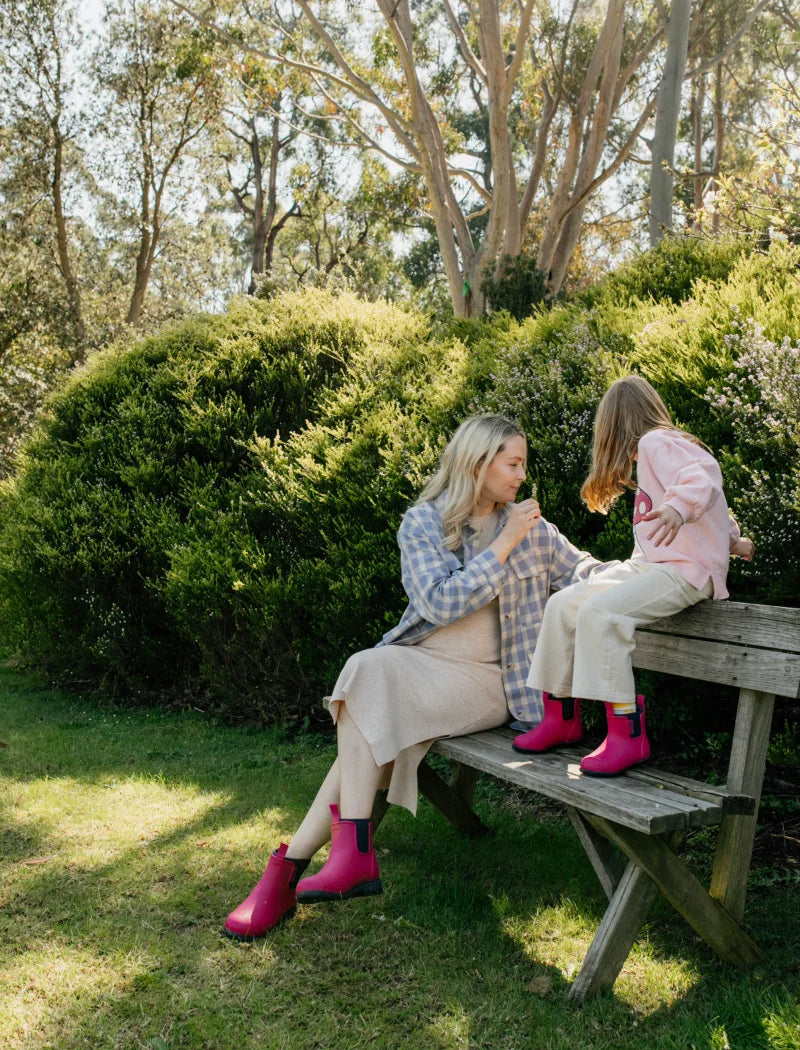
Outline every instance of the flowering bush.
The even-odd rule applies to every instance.
[[[722,464],[733,508],[743,527],[757,542],[758,558],[752,565],[739,568],[744,579],[759,580],[759,591],[769,598],[796,600],[800,578],[800,341],[793,341],[787,336],[780,341],[769,339],[753,320],[737,320],[725,343],[735,362],[733,369],[708,388],[705,396],[717,415],[731,427],[731,446],[723,453]]]

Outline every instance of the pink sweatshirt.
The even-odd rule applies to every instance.
[[[740,536],[738,525],[730,515],[722,488],[721,470],[714,457],[701,446],[690,441],[678,432],[665,429],[654,429],[643,436],[638,443],[637,479],[633,524],[635,547],[632,559],[670,565],[695,587],[701,590],[710,578],[713,582],[713,597],[720,600],[728,597],[726,582],[731,547]],[[643,515],[666,504],[679,512],[684,522],[672,543],[655,546],[647,537],[657,526],[657,520],[643,521]]]

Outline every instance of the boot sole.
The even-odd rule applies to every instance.
[[[381,879],[361,883],[347,891],[335,892],[320,890],[311,890],[297,893],[297,899],[299,903],[309,903],[333,901],[339,901],[353,898],[379,895],[383,892]]]
[[[573,740],[561,742],[552,745],[546,748],[538,749],[532,749],[519,747],[512,740],[512,749],[521,754],[542,754],[547,753],[561,747],[569,747],[580,743],[583,737],[579,737]]]
[[[623,775],[626,771],[649,761],[649,755],[648,758],[637,761],[616,772],[608,772],[594,771],[581,768],[580,771],[581,775],[589,776],[599,778],[613,778]]]
[[[291,909],[282,916],[279,921],[260,934],[240,934],[223,927],[221,932],[227,937],[232,940],[243,943],[250,943],[265,937],[269,933],[291,919],[296,914],[296,907]]]

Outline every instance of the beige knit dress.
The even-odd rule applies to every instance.
[[[392,644],[358,652],[349,658],[325,704],[336,722],[340,703],[346,703],[349,713],[368,744],[378,767],[392,762],[388,777],[388,800],[416,813],[418,793],[416,768],[435,739],[491,728],[506,722],[509,716],[500,667],[500,632],[498,600],[494,599],[482,608],[449,625],[440,628],[413,645]],[[489,545],[496,529],[496,515],[469,519],[475,531],[473,557]]]

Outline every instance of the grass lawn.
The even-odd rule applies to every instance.
[[[390,811],[377,835],[385,895],[341,904],[300,907],[294,920],[254,946],[231,943],[219,933],[225,915],[246,894],[263,869],[268,850],[291,835],[333,755],[329,739],[311,736],[290,740],[278,733],[225,727],[196,715],[95,706],[5,670],[0,687],[0,1046],[12,1048],[210,1048],[296,1050],[361,1048],[527,1050],[751,1050],[800,1048],[800,898],[791,883],[762,879],[748,898],[749,927],[767,955],[759,971],[742,973],[720,962],[667,905],[658,905],[611,994],[578,1008],[567,1001],[568,987],[604,909],[604,898],[565,818],[520,805],[492,784],[481,785],[479,810],[497,834],[476,844],[463,839],[424,801],[416,821],[403,811]]]

